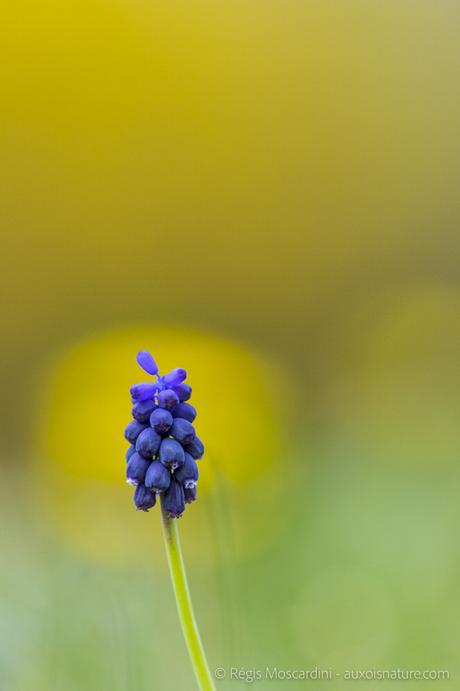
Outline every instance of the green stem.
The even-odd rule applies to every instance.
[[[164,539],[171,578],[173,585],[180,621],[187,646],[200,691],[216,691],[201,641],[192,606],[182,554],[177,526],[177,519],[170,518],[164,509],[162,501],[161,510]]]

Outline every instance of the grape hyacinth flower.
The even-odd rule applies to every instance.
[[[130,389],[133,419],[127,426],[124,433],[129,446],[126,452],[126,481],[135,487],[134,502],[137,509],[147,513],[160,499],[164,540],[180,621],[199,688],[203,691],[215,691],[214,685],[200,637],[192,606],[179,539],[176,519],[182,515],[187,505],[196,500],[199,473],[197,461],[204,455],[204,445],[197,436],[194,425],[197,411],[188,401],[192,393],[191,387],[185,382],[187,375],[185,369],[177,368],[162,376],[154,359],[148,351],[142,350],[137,355],[136,359],[141,368],[156,379],[133,385]]]
[[[170,518],[180,518],[185,508],[185,504],[193,501],[196,497],[196,486],[198,475],[196,460],[201,458],[204,452],[204,446],[197,436],[193,423],[197,414],[196,409],[188,402],[192,392],[191,387],[185,383],[187,374],[185,369],[177,368],[162,376],[154,359],[148,351],[144,350],[138,353],[136,360],[144,371],[155,377],[155,381],[136,384],[131,387],[130,391],[133,404],[132,411],[133,420],[125,428],[125,437],[130,444],[127,454],[126,479],[128,483],[135,486],[134,502],[138,510],[147,511],[155,504],[155,497],[149,496],[165,493],[164,505]],[[158,463],[165,469],[160,479]],[[190,471],[190,461],[193,461],[193,472]],[[187,470],[180,472],[185,463]],[[190,460],[186,463],[187,456]]]

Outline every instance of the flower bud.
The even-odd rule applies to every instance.
[[[136,440],[139,435],[146,427],[146,426],[137,421],[132,421],[126,426],[124,435],[127,440],[132,444],[134,444]]]
[[[157,454],[161,443],[161,437],[153,428],[147,428],[142,431],[138,437],[136,443],[136,451],[143,456],[151,459],[151,457]]]
[[[190,404],[183,402],[181,402],[172,409],[172,413],[174,417],[183,418],[191,423],[195,420],[197,413],[195,408]]]
[[[156,406],[154,400],[150,399],[139,401],[133,406],[132,411],[133,418],[137,420],[142,423],[148,423],[151,413],[155,410]]]
[[[178,395],[171,389],[166,389],[159,392],[158,397],[158,403],[159,407],[164,408],[169,410],[179,403]]]
[[[184,490],[184,497],[185,503],[189,504],[195,501],[197,493],[197,487],[195,483],[193,486],[184,487],[183,492]]]
[[[171,475],[169,471],[160,461],[154,460],[149,466],[145,478],[145,486],[157,492],[162,492],[168,489],[171,479]]]
[[[178,397],[181,402],[186,401],[190,399],[192,392],[192,387],[185,383],[182,383],[171,387]]]
[[[140,401],[148,399],[153,399],[158,388],[157,384],[149,383],[141,383],[133,385],[130,389],[131,397],[134,402]]]
[[[180,368],[176,368],[167,374],[162,377],[163,383],[166,387],[176,386],[182,383],[186,378],[187,374],[185,369]]]
[[[126,462],[128,462],[133,454],[136,452],[135,446],[134,445],[130,445],[127,450],[126,453],[125,458],[126,456]]]
[[[138,453],[134,453],[131,457],[128,463],[126,470],[126,474],[127,482],[132,485],[143,484],[145,478],[146,472],[150,464],[150,461],[142,456]]]
[[[161,443],[159,455],[160,460],[165,466],[174,470],[182,465],[185,461],[185,455],[184,450],[180,443],[174,439],[166,438]]]
[[[173,422],[173,416],[169,411],[164,408],[158,408],[153,411],[150,417],[150,424],[153,429],[159,434],[164,434],[168,432]]]
[[[134,495],[134,500],[137,510],[147,511],[155,505],[156,501],[156,497],[155,493],[142,484],[139,484],[136,488]]]
[[[178,518],[181,516],[185,508],[184,491],[181,485],[172,476],[170,485],[164,496],[163,503],[164,509],[171,517]]]
[[[201,459],[204,453],[204,446],[200,439],[195,436],[194,440],[190,443],[185,446],[185,451],[191,455],[195,459]]]
[[[199,473],[198,466],[194,458],[189,454],[185,453],[185,463],[174,472],[174,476],[177,481],[185,487],[192,486],[198,481]]]
[[[146,349],[138,352],[136,359],[137,362],[143,370],[152,375],[156,375],[158,371],[158,367],[154,359],[150,353]]]
[[[196,435],[194,428],[192,424],[186,420],[182,418],[175,418],[170,430],[170,434],[175,438],[182,444],[185,445],[191,443],[194,439]]]

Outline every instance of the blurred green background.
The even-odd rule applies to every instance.
[[[135,513],[124,479],[123,427],[131,414],[127,386],[140,378],[133,359],[139,348],[151,349],[162,367],[187,366],[199,411],[198,428],[208,448],[201,465],[200,498],[179,521],[196,610],[212,667],[323,669],[441,669],[450,671],[450,681],[377,683],[381,689],[458,689],[460,636],[459,467],[460,366],[459,185],[460,143],[460,7],[454,0],[253,2],[212,0],[15,1],[0,10],[1,144],[0,202],[2,215],[1,452],[0,691],[139,691],[195,688],[175,611],[161,542],[158,511]],[[375,689],[375,682],[348,682],[334,676],[330,682],[257,682],[257,688]],[[244,682],[225,680],[217,688],[245,688]]]

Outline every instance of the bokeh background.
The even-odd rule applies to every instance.
[[[179,522],[196,609],[212,667],[358,669],[449,669],[451,681],[409,683],[411,688],[458,689],[460,634],[459,480],[460,348],[459,222],[460,8],[456,0],[350,1],[135,0],[18,0],[1,5],[1,174],[1,450],[0,691],[140,691],[195,688],[177,620],[161,542],[158,511],[135,513],[124,477],[124,427],[131,414],[127,386],[140,379],[133,359],[139,348],[150,348],[162,367],[186,366],[193,384],[199,430],[208,447],[201,466],[200,498]],[[373,689],[376,682],[346,682],[336,677],[320,687]],[[399,691],[409,682],[378,683],[380,688]],[[305,684],[277,682],[269,688],[306,688]],[[219,689],[245,688],[244,682],[223,681]]]

